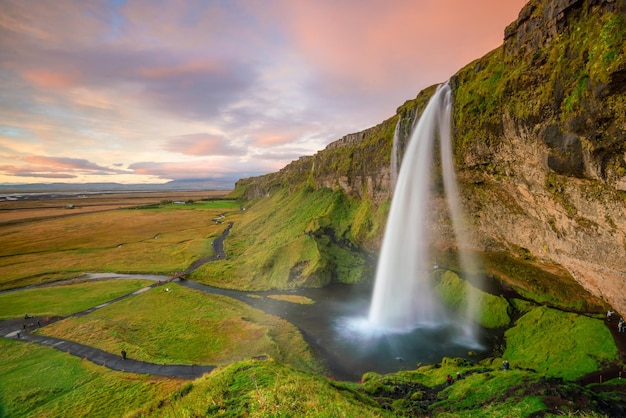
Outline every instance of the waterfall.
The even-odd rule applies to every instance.
[[[448,321],[445,309],[434,291],[432,280],[432,257],[430,251],[431,238],[427,227],[429,214],[432,210],[430,194],[434,141],[439,136],[441,150],[444,185],[448,204],[457,240],[467,238],[463,228],[462,212],[460,207],[451,149],[451,90],[447,83],[439,86],[414,128],[400,168],[394,192],[378,264],[368,320],[373,326],[395,332],[408,332],[418,327],[435,327]],[[476,307],[474,303],[468,303],[464,317],[469,318],[462,326],[465,336],[474,339],[475,331],[469,324],[473,323]],[[476,263],[464,252],[460,257],[463,271],[477,272]],[[469,285],[465,294],[470,295],[474,294]]]
[[[392,147],[391,159],[390,168],[390,179],[391,185],[390,189],[393,191],[397,183],[398,174],[399,170],[399,160],[398,156],[399,150],[399,135],[401,123],[401,116],[399,116],[394,132]]]

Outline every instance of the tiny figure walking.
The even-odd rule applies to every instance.
[[[504,371],[510,370],[509,369],[509,362],[508,360],[504,360],[503,363],[503,367]]]
[[[618,323],[618,332],[625,332],[626,330],[626,324],[623,318],[620,318],[619,322]]]
[[[447,375],[446,380],[446,385],[449,386],[452,384],[452,377],[451,375]]]
[[[125,360],[126,360],[127,356],[127,354],[125,350],[123,348],[121,351],[122,359]]]

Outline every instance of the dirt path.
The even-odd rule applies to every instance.
[[[173,276],[163,281],[159,281],[149,286],[119,297],[99,305],[73,314],[66,317],[45,318],[39,317],[28,317],[21,319],[0,320],[0,336],[26,342],[30,342],[53,348],[90,361],[96,364],[118,371],[193,379],[197,378],[213,370],[215,366],[164,364],[151,363],[127,358],[95,348],[71,341],[35,334],[30,332],[57,321],[70,317],[83,316],[116,302],[144,292],[190,273],[207,262],[225,258],[225,254],[223,250],[223,241],[234,224],[230,222],[228,226],[219,237],[212,241],[215,255],[211,257],[205,257],[195,261],[180,275]]]
[[[214,370],[214,366],[163,364],[150,363],[129,358],[124,359],[121,355],[117,355],[92,347],[69,341],[47,336],[43,336],[27,332],[20,335],[19,340],[26,342],[30,342],[53,348],[90,361],[94,363],[117,371],[166,376],[193,379],[200,377],[204,374]],[[17,338],[16,334],[11,334],[13,338]]]
[[[147,291],[154,287],[161,286],[168,281],[157,283],[122,296],[99,305],[73,314],[66,317],[57,317],[51,318],[33,317],[0,321],[0,333],[3,337],[50,347],[90,361],[96,364],[118,371],[193,379],[197,378],[208,372],[212,371],[215,367],[211,366],[164,364],[151,363],[128,358],[124,359],[121,355],[114,354],[75,342],[52,337],[35,334],[30,332],[68,317],[83,316],[116,302]]]

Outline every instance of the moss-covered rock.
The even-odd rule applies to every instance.
[[[497,328],[507,326],[510,322],[509,312],[510,308],[508,301],[502,296],[492,295],[476,288],[461,278],[454,272],[447,270],[438,272],[439,279],[436,288],[436,292],[447,305],[462,314],[466,309],[469,293],[476,299],[476,303],[480,308],[479,317],[474,319],[482,326],[488,328]]]
[[[536,307],[518,319],[514,327],[506,331],[505,335],[507,348],[503,356],[510,362],[512,368],[520,368],[531,369],[550,377],[560,377],[572,380],[599,369],[604,362],[613,362],[618,360],[618,351],[610,332],[604,325],[602,320],[560,311],[546,307]]]

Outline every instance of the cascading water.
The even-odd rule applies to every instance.
[[[400,115],[395,128],[392,146],[391,162],[390,167],[390,172],[391,190],[394,190],[396,185],[398,176],[399,168],[398,157],[399,149],[399,135],[401,124],[402,117]]]
[[[435,327],[448,323],[447,312],[435,294],[432,282],[432,260],[430,252],[430,237],[427,229],[430,198],[432,160],[435,137],[440,137],[443,175],[447,199],[457,239],[464,239],[462,213],[460,208],[451,150],[451,90],[447,83],[439,87],[422,114],[412,133],[398,177],[389,214],[378,265],[374,290],[370,307],[368,321],[374,327],[392,332],[408,332],[419,327]],[[476,333],[472,324],[476,309],[475,303],[468,302],[462,328],[465,339],[475,342]],[[476,262],[464,252],[460,257],[462,269],[476,273]],[[474,293],[468,285],[466,295],[470,296]]]

